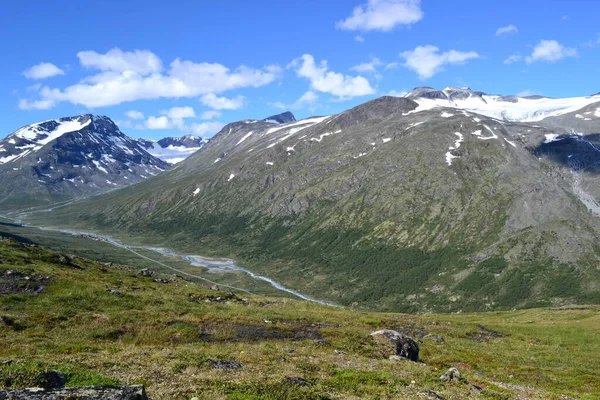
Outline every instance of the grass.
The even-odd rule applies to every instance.
[[[600,368],[600,307],[545,308],[510,312],[414,315],[352,311],[279,297],[241,296],[213,290],[179,278],[169,283],[158,283],[153,278],[140,275],[136,268],[116,264],[110,265],[76,257],[72,263],[61,263],[55,254],[37,247],[3,239],[0,243],[0,278],[9,270],[51,278],[46,287],[39,295],[11,294],[0,297],[0,357],[0,385],[6,389],[33,385],[38,372],[56,368],[67,375],[68,385],[119,383],[127,384],[144,383],[152,399],[188,399],[195,396],[205,399],[345,399],[418,398],[418,392],[431,390],[448,399],[476,397],[486,399],[533,398],[537,399],[598,398],[600,391],[597,372]],[[421,351],[421,363],[393,362],[381,357],[378,348],[369,338],[369,333],[380,328],[397,329],[419,340]],[[227,371],[211,369],[207,360],[234,360],[242,363],[243,369]],[[450,366],[457,366],[466,380],[460,383],[443,383],[438,378]],[[427,333],[445,339],[441,343],[424,337]],[[302,378],[308,386],[298,385],[288,378]],[[479,396],[470,384],[482,388]]]

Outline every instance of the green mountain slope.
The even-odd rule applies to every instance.
[[[467,311],[575,303],[600,302],[598,246],[599,220],[593,217],[574,191],[571,171],[551,158],[533,154],[554,130],[532,125],[506,122],[455,109],[419,109],[416,102],[403,98],[383,97],[332,117],[311,119],[278,126],[260,121],[245,121],[228,125],[198,153],[159,176],[118,191],[32,218],[39,222],[90,228],[133,240],[204,254],[233,257],[241,264],[302,292],[353,307],[400,311]]]
[[[593,399],[600,395],[597,376],[600,364],[599,307],[575,307],[495,313],[414,316],[395,314],[353,312],[289,299],[234,295],[227,292],[210,290],[177,277],[164,276],[118,264],[104,264],[43,249],[0,238],[0,390],[34,386],[39,372],[56,369],[66,374],[67,386],[110,384],[145,384],[150,399],[189,399],[195,396],[204,399],[371,399],[390,398],[413,399],[434,398],[523,399]],[[420,363],[385,359],[368,334],[381,328],[391,328],[416,338],[420,348]],[[450,367],[457,367],[462,374],[460,382],[444,383],[438,378]],[[241,368],[226,371],[213,367],[231,365]]]

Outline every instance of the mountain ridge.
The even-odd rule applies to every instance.
[[[317,117],[274,126],[263,121],[244,121],[228,124],[198,152],[157,177],[85,203],[70,205],[40,220],[55,224],[60,221],[117,235],[125,231],[150,243],[228,257],[285,285],[341,304],[395,311],[475,311],[537,306],[559,302],[600,301],[599,293],[590,282],[599,281],[594,266],[599,258],[596,243],[600,230],[598,219],[589,217],[589,212],[574,190],[575,181],[569,166],[558,164],[549,152],[566,142],[552,140],[564,132],[540,125],[500,120],[456,107],[422,107],[419,99],[382,97],[333,116]],[[555,282],[569,278],[573,286],[562,292]],[[532,277],[542,277],[534,286]]]

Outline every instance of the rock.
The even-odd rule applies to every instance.
[[[0,390],[0,400],[58,400],[67,399],[90,400],[148,400],[144,386],[139,385],[121,387],[113,386],[96,386],[72,388],[55,389],[49,390],[36,388],[34,389],[12,390],[4,391]]]
[[[445,374],[440,377],[440,381],[441,380],[445,382],[459,382],[461,378],[461,375],[457,368],[452,368],[448,369],[448,370]]]
[[[198,397],[194,397],[189,400],[200,400]]]
[[[122,296],[124,294],[120,291],[115,289],[111,289],[113,290],[110,290],[110,293],[118,296]]]
[[[377,344],[378,343],[382,348],[383,355],[387,357],[394,355],[405,358],[411,361],[417,362],[419,359],[419,348],[416,342],[411,338],[399,332],[391,330],[381,330],[371,333],[371,335]]]
[[[66,376],[62,372],[54,370],[49,370],[51,371],[46,371],[41,373],[37,376],[36,381],[37,385],[44,389],[58,389],[63,388],[66,384]]]
[[[344,351],[338,350],[336,350],[334,351],[336,355],[345,355],[348,354]]]
[[[404,357],[403,357],[396,355],[391,355],[390,357],[389,355],[389,360],[392,361],[410,361],[410,360]]]
[[[291,385],[294,385],[306,387],[311,387],[312,385],[304,379],[299,377],[286,377],[285,382]]]
[[[236,361],[232,360],[207,360],[207,362],[206,362],[210,367],[214,369],[231,370],[239,369],[244,368],[242,364]]]
[[[418,396],[421,398],[432,400],[446,400],[445,398],[432,391],[428,390],[420,392],[419,391]]]

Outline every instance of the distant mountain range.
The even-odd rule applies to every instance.
[[[32,124],[21,128],[0,141],[0,207],[4,208],[46,204],[97,194],[129,185],[158,174],[170,166],[165,162],[151,155],[135,141],[120,131],[116,124],[108,117],[86,114],[78,116],[62,118]]]
[[[200,149],[203,145],[207,144],[207,140],[193,135],[188,135],[181,137],[167,137],[157,141],[140,138],[136,140],[148,153],[170,164],[175,164],[182,161]]]
[[[128,232],[188,253],[232,257],[244,266],[305,293],[353,307],[403,311],[471,311],[579,303],[600,303],[600,245],[600,141],[597,128],[600,118],[600,96],[565,99],[489,95],[466,88],[417,88],[404,97],[382,97],[333,116],[319,116],[280,124],[275,117],[229,123],[196,153],[164,172],[141,183],[35,217],[38,222],[98,230],[114,235]]]

